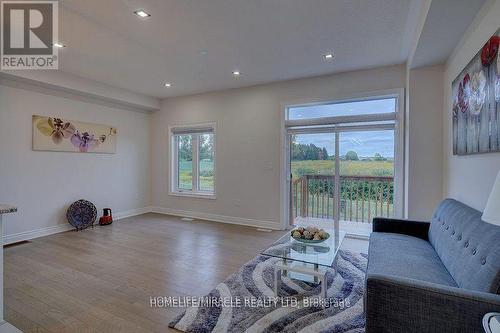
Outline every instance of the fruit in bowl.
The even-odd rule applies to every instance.
[[[322,229],[312,226],[306,227],[299,227],[291,231],[291,236],[295,239],[299,241],[310,243],[316,243],[321,242],[329,238],[329,233]]]

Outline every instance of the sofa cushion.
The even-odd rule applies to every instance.
[[[446,199],[437,208],[432,218],[429,233],[429,240],[445,266],[459,287],[483,292],[500,293],[500,227],[481,221],[481,212],[452,199]]]
[[[370,237],[368,266],[367,271],[367,276],[371,274],[379,274],[390,275],[415,279],[450,286],[457,287],[457,285],[442,263],[439,257],[429,242],[415,237],[401,234],[378,232],[373,232]]]

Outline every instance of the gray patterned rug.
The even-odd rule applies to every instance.
[[[274,299],[273,288],[273,265],[278,259],[265,256],[259,256],[242,266],[239,271],[233,274],[220,284],[205,297],[200,298],[196,306],[192,306],[170,323],[169,326],[183,332],[193,333],[212,332],[300,332],[348,332],[353,333],[364,332],[363,297],[365,272],[368,255],[340,250],[338,256],[336,270],[330,269],[327,273],[328,285],[327,296],[329,301],[325,304],[319,304],[314,296],[319,294],[321,286],[283,277],[279,297]]]

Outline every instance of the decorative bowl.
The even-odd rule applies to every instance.
[[[292,236],[293,239],[300,242],[310,244],[315,244],[323,242],[329,239],[330,235],[327,231],[326,233],[327,234],[326,238],[319,240],[314,240],[312,239],[310,240],[302,238],[297,238]]]
[[[290,234],[292,238],[300,242],[308,244],[314,244],[323,242],[331,236],[325,230],[314,226],[299,226],[292,230]]]

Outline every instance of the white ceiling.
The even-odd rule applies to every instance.
[[[407,60],[421,0],[104,0],[60,0],[60,40],[68,46],[60,52],[60,67],[62,71],[147,95],[162,98],[252,85],[276,81],[403,63]],[[132,11],[145,8],[152,16],[145,20],[137,18]],[[330,51],[335,52],[335,59],[329,62],[322,59],[322,54]],[[230,73],[237,68],[243,75],[236,80]],[[164,81],[172,82],[173,87],[168,89],[163,86]]]
[[[431,3],[424,27],[420,36],[418,45],[412,60],[411,68],[415,68],[437,64],[440,64],[446,61],[453,50],[456,46],[486,0],[434,0]]]

